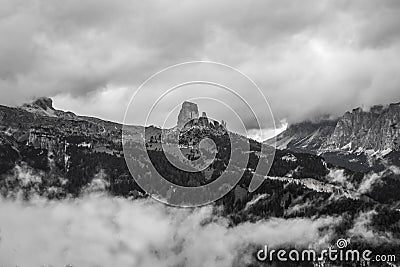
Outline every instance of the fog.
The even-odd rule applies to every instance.
[[[253,223],[248,222],[232,227],[228,227],[228,220],[218,215],[218,208],[209,206],[192,210],[167,207],[150,199],[142,200],[132,200],[108,196],[101,193],[92,193],[77,199],[68,199],[60,201],[49,201],[39,197],[34,197],[29,201],[0,199],[0,266],[64,266],[68,264],[75,266],[234,266],[241,266],[254,260],[252,254],[256,249],[253,245],[262,245],[267,244],[271,247],[288,244],[295,244],[300,247],[310,245],[320,246],[329,241],[331,228],[338,221],[331,217],[325,217],[317,219],[284,219],[274,218]]]

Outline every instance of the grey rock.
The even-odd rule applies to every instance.
[[[400,148],[398,143],[400,131],[400,104],[392,104],[385,108],[382,106],[375,106],[370,109],[370,111],[364,111],[360,108],[355,109],[351,112],[346,112],[342,118],[338,122],[334,132],[330,138],[322,148],[322,150],[347,150],[354,151],[359,150],[363,151],[368,150],[380,151],[389,150],[396,150]]]
[[[276,144],[277,148],[308,152],[321,153],[333,151],[352,152],[364,152],[368,150],[379,152],[386,151],[400,150],[400,103],[396,103],[385,107],[381,105],[373,106],[369,111],[365,111],[360,108],[356,108],[351,111],[346,112],[343,116],[335,120],[323,120],[316,122],[307,121],[291,125],[282,133],[276,137]],[[272,142],[272,140],[267,140],[266,143]]]
[[[179,129],[182,129],[185,124],[189,121],[194,119],[198,119],[199,117],[199,113],[197,104],[191,102],[185,101],[182,105],[181,109],[179,113],[178,118],[177,125]]]

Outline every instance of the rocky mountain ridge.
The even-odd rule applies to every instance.
[[[337,119],[320,120],[316,122],[306,121],[289,126],[287,130],[277,136],[277,148],[282,149],[288,149],[310,153],[343,152],[365,152],[386,154],[392,151],[400,150],[400,103],[395,103],[385,107],[381,105],[373,106],[369,111],[365,111],[359,107],[347,112],[342,116]]]
[[[19,108],[20,108],[29,112],[32,113],[44,116],[55,117],[60,117],[72,119],[76,118],[77,120],[78,116],[72,112],[67,112],[59,110],[56,110],[53,106],[53,101],[51,98],[45,97],[41,97],[36,99],[29,103],[22,104]]]
[[[122,145],[122,135],[124,130],[121,124],[106,121],[96,118],[79,116],[69,112],[70,116],[65,116],[65,112],[54,109],[51,99],[43,98],[18,108],[0,106],[0,144],[4,146],[4,150],[14,154],[20,154],[19,160],[32,162],[32,158],[40,162],[32,165],[48,170],[48,160],[58,164],[59,171],[74,171],[72,167],[78,168],[92,156],[109,155],[122,164],[124,161]],[[215,165],[215,169],[222,167],[221,162],[229,160],[229,138],[225,122],[220,122],[209,119],[204,112],[201,117],[188,120],[180,131],[179,143],[180,149],[196,158],[200,151],[197,146],[203,137],[211,138],[221,146],[216,150],[221,161]],[[158,158],[162,160],[162,148],[158,143],[160,139],[161,129],[154,127],[147,127],[145,137],[147,149]],[[295,175],[302,177],[322,176],[326,171],[320,160],[311,158]],[[132,126],[132,138],[127,140],[132,146],[140,148],[140,138],[141,126]],[[241,151],[241,153],[252,153],[252,165],[256,162],[260,148],[260,143],[250,140],[250,151]],[[283,175],[296,169],[300,163],[288,164],[283,161],[284,168],[275,170],[275,175]],[[231,134],[232,141],[238,143],[245,141],[246,137],[235,134]],[[8,172],[13,165],[19,163],[11,160],[9,164],[4,168],[4,172]],[[74,154],[79,155],[78,165],[74,166]],[[25,160],[23,155],[26,151],[31,151]],[[187,104],[183,104],[181,114],[186,113],[184,108]],[[36,154],[31,155],[32,150],[40,153],[40,157]],[[313,171],[309,167],[313,165],[318,166]],[[192,103],[191,106],[198,109],[196,104]],[[170,129],[169,131],[177,131],[177,129]]]

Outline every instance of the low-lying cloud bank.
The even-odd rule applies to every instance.
[[[312,245],[317,246],[322,245],[330,239],[331,228],[337,223],[337,218],[327,217],[316,219],[301,218],[291,219],[283,219],[277,218],[229,227],[226,219],[217,215],[218,209],[211,206],[191,210],[171,208],[149,199],[143,200],[132,200],[107,196],[103,194],[91,194],[79,199],[71,199],[59,201],[50,201],[37,197],[28,202],[20,200],[0,199],[0,266],[64,266],[68,264],[75,266],[235,266],[242,266],[253,261],[254,246],[267,244],[271,247],[292,244],[300,247]]]

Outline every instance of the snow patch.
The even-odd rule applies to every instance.
[[[285,161],[287,161],[296,162],[297,160],[297,159],[294,155],[290,154],[283,156],[281,159]]]

